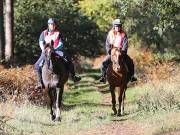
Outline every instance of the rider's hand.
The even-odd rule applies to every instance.
[[[127,54],[125,53],[127,52],[121,49],[120,50],[121,54],[123,55]]]
[[[42,50],[42,53],[45,53],[45,50]]]

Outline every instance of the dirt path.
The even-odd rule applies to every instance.
[[[136,123],[119,122],[114,122],[111,124],[105,125],[98,127],[97,127],[94,129],[79,132],[78,135],[142,135],[146,134],[144,132],[144,127],[141,125],[142,126],[138,125],[134,124]]]
[[[86,131],[81,131],[76,135],[144,135],[146,127],[144,125],[130,121],[126,120],[128,121],[124,120],[126,121],[112,121],[112,123],[108,124],[100,125],[97,127],[92,129],[84,130]],[[101,87],[97,86],[97,90],[101,92],[103,96],[102,104],[108,105],[111,106],[111,97],[110,93],[108,92],[107,88],[105,91],[102,91]],[[105,93],[109,93],[110,94],[105,94],[103,93]]]

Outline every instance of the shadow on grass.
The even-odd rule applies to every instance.
[[[86,83],[81,83],[74,86],[75,87],[87,87],[92,86],[92,84],[88,82]]]
[[[89,93],[97,91],[93,89],[95,88],[89,89],[88,87],[87,90],[84,86],[83,89],[81,86],[78,90],[78,87],[76,87],[72,89],[71,88],[72,92],[70,92],[66,93],[68,92],[64,93],[63,97],[64,95],[64,100],[65,100],[69,97],[73,97],[71,98],[78,96],[80,96],[86,93]],[[79,100],[79,102],[80,102],[80,101]]]
[[[83,69],[83,73],[100,73],[100,69]]]
[[[99,80],[100,79],[100,75],[92,74],[90,74],[89,77],[91,77],[95,79],[95,80]]]
[[[98,89],[99,92],[103,94],[105,94],[110,93],[110,92],[109,88],[104,89],[102,90],[103,89]]]
[[[117,122],[129,120],[127,118],[117,117],[119,116],[114,116],[115,119],[110,120],[115,122],[116,121]]]
[[[84,69],[82,75],[81,74],[82,79],[84,77],[90,77],[94,79],[95,80],[99,80],[101,72],[100,73],[100,69]]]
[[[82,80],[78,83],[68,83],[68,86],[72,87],[70,86],[75,86],[78,85],[76,86],[85,85],[93,85],[97,82],[94,80]]]
[[[18,121],[25,122],[33,124],[39,124],[43,126],[50,127],[54,126],[56,124],[54,123],[50,124],[50,122],[54,122],[50,120],[50,117],[49,119],[49,125],[47,121],[47,123],[35,120],[34,121],[26,119],[20,120]],[[50,116],[50,114],[48,115]]]
[[[63,107],[62,105],[63,110],[68,111],[72,110],[77,107],[77,108],[80,107],[87,107],[85,106],[92,107],[111,107],[111,105],[109,104],[105,104],[101,103],[103,104],[99,103],[100,104],[96,103],[92,103],[84,102],[84,104],[82,100],[82,103],[67,104],[63,104]]]
[[[118,122],[123,121],[124,121],[136,118],[140,113],[140,111],[138,110],[134,110],[136,111],[127,112],[126,111],[123,115],[119,116],[112,114],[111,115],[111,121],[115,121],[113,122],[118,121],[116,122],[120,121]]]

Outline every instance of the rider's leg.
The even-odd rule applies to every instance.
[[[126,65],[127,65],[129,71],[130,79],[131,82],[136,81],[137,81],[137,78],[134,77],[134,64],[132,59],[126,54],[124,56]]]
[[[41,55],[38,60],[35,64],[35,70],[37,78],[37,86],[36,84],[35,89],[39,89],[44,88],[43,82],[42,79],[42,67],[45,57],[43,53],[41,53]]]
[[[111,56],[109,55],[107,55],[103,61],[102,63],[101,70],[101,76],[99,81],[105,83],[106,81],[106,71],[108,67],[108,66],[111,62]]]
[[[67,69],[70,71],[71,75],[72,78],[74,82],[77,82],[81,80],[81,77],[79,75],[75,74],[75,70],[74,65],[71,60],[70,57],[69,57],[64,53],[61,51],[56,51],[56,52],[60,57],[61,55],[61,57],[65,62]]]

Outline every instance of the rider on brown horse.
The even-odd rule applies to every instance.
[[[35,64],[35,70],[37,75],[38,83],[36,87],[36,89],[44,88],[43,87],[43,85],[41,72],[43,63],[45,58],[44,53],[44,49],[45,43],[50,43],[52,40],[54,44],[53,46],[58,57],[64,60],[66,64],[67,68],[70,72],[73,80],[76,82],[81,80],[81,77],[75,74],[74,66],[71,60],[65,54],[62,50],[63,46],[63,38],[62,34],[57,28],[57,24],[56,19],[52,18],[51,17],[48,21],[48,29],[44,30],[41,34],[39,38],[39,44],[42,51],[41,55],[37,62]]]
[[[124,61],[128,69],[129,75],[132,78],[128,78],[132,81],[130,82],[138,80],[134,77],[134,64],[131,58],[127,55],[128,45],[128,39],[126,34],[122,29],[122,25],[120,19],[115,19],[113,22],[113,27],[109,32],[107,36],[106,42],[105,44],[107,55],[103,61],[102,64],[101,71],[101,75],[100,82],[106,82],[106,73],[108,66],[111,62],[111,49],[112,45],[116,47],[119,47],[124,56]]]

